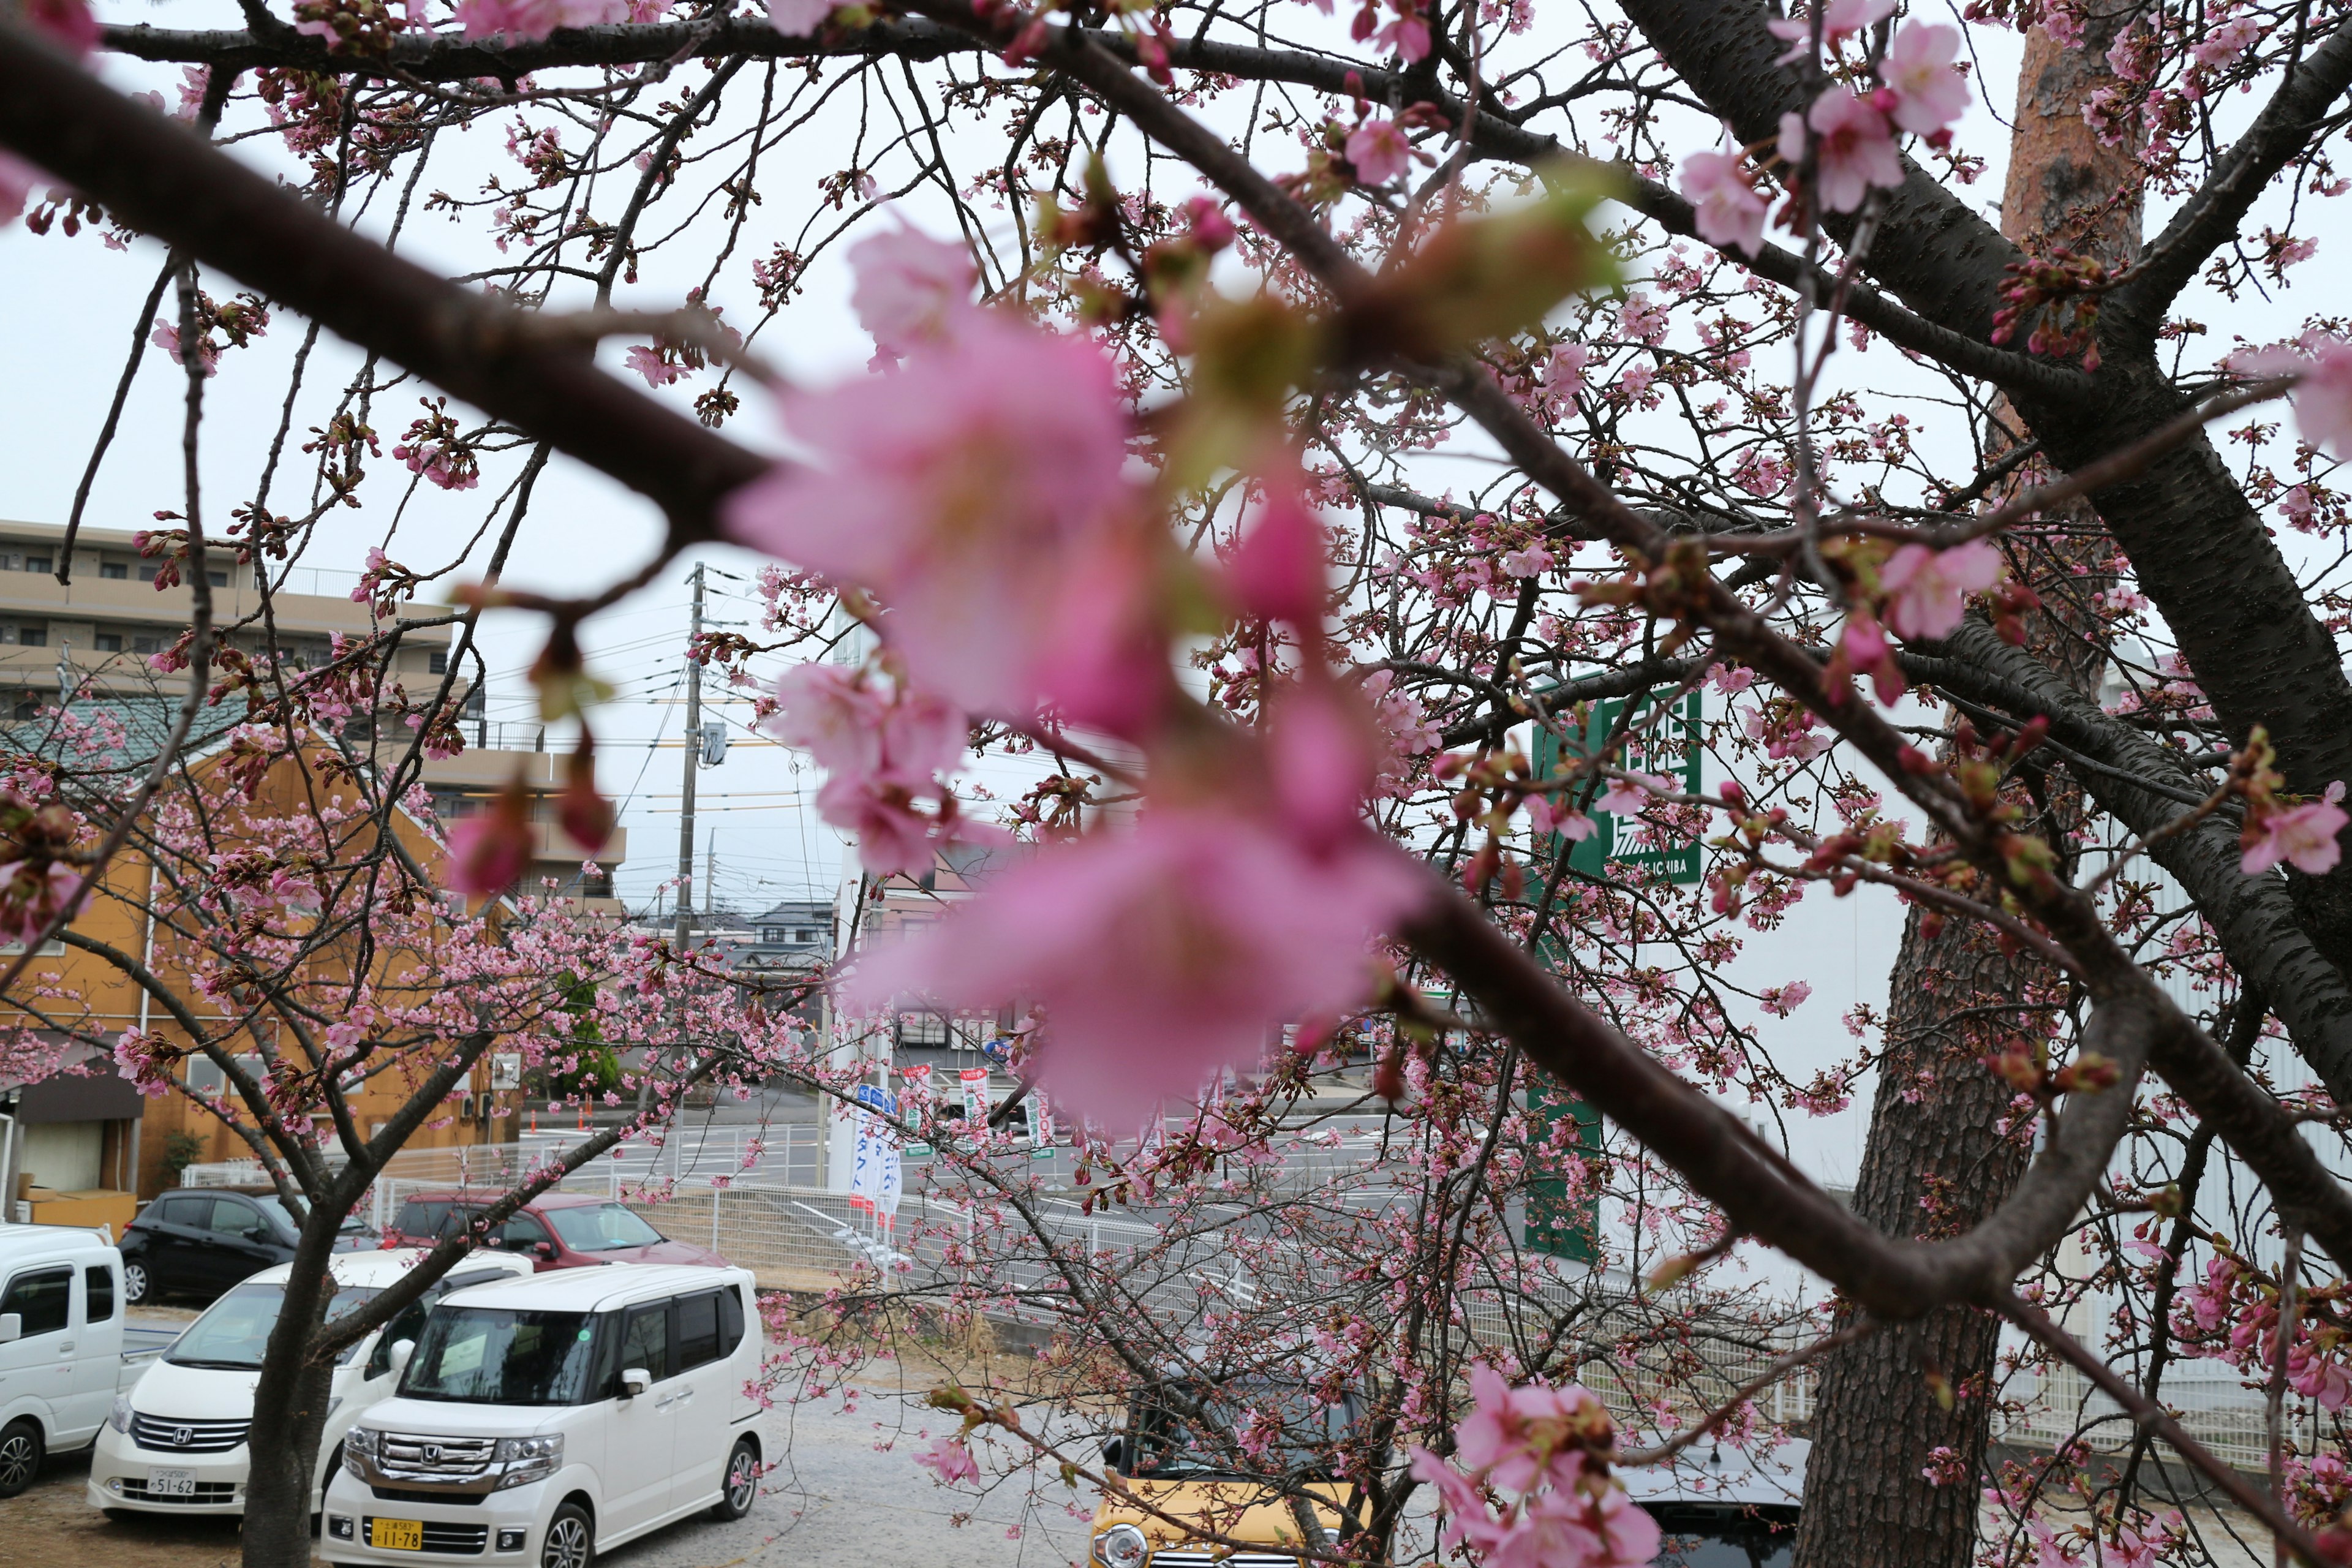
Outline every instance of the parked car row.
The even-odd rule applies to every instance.
[[[134,1305],[167,1295],[212,1296],[295,1256],[299,1229],[280,1199],[266,1188],[224,1187],[171,1191],[151,1201],[126,1228],[121,1243],[124,1300]],[[722,1266],[726,1260],[713,1250],[669,1239],[627,1206],[603,1196],[551,1192],[534,1200],[481,1237],[484,1248],[522,1255],[541,1270],[625,1262]],[[478,1223],[490,1200],[478,1192],[417,1194],[403,1201],[392,1226],[381,1235],[355,1217],[345,1221],[336,1245],[338,1253],[430,1245]]]
[[[311,1501],[322,1554],[337,1564],[396,1563],[457,1556],[539,1568],[588,1568],[598,1552],[698,1511],[739,1519],[754,1504],[762,1457],[752,1395],[763,1352],[752,1275],[732,1266],[625,1263],[593,1268],[557,1267],[529,1253],[493,1248],[468,1257],[423,1297],[339,1356]],[[280,1264],[238,1280],[161,1352],[126,1352],[123,1256],[96,1231],[0,1225],[0,1498],[23,1490],[49,1452],[93,1445],[86,1500],[115,1519],[132,1513],[243,1513],[255,1386],[291,1270]],[[358,1310],[426,1256],[416,1247],[339,1254],[329,1266],[337,1288],[330,1314]],[[608,1233],[573,1228],[567,1247]]]

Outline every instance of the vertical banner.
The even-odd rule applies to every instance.
[[[887,1090],[870,1084],[859,1084],[853,1094],[858,1102],[849,1190],[852,1207],[870,1212],[876,1208],[876,1199],[882,1187],[886,1152],[895,1166],[897,1152],[895,1136],[875,1114],[896,1115],[897,1099]]]
[[[1051,1158],[1055,1129],[1050,1102],[1041,1088],[1033,1087],[1026,1102],[1030,1111],[1033,1157]]]
[[[910,1107],[910,1121],[912,1106],[929,1102],[931,1092],[932,1067],[929,1064],[914,1064],[901,1069],[903,1093]]]
[[[959,1070],[959,1083],[962,1098],[963,1118],[966,1127],[976,1135],[983,1127],[991,1108],[989,1102],[990,1070],[986,1068],[968,1068]]]

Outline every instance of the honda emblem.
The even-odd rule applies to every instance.
[[[174,1446],[184,1447],[191,1443],[194,1436],[192,1428],[184,1425],[174,1429],[172,1439]]]
[[[422,1457],[425,1463],[436,1466],[442,1462],[443,1451],[440,1446],[428,1444],[422,1447]]]

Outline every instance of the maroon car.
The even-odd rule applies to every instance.
[[[620,1263],[676,1264],[725,1267],[729,1261],[712,1250],[667,1238],[634,1211],[604,1196],[558,1192],[539,1195],[483,1237],[484,1246],[535,1255],[539,1270]],[[426,1245],[478,1224],[478,1217],[496,1199],[478,1192],[422,1193],[406,1197],[383,1238],[384,1245]]]

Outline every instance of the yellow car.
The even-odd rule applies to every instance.
[[[1105,1568],[1299,1568],[1302,1545],[1328,1552],[1338,1546],[1349,1487],[1329,1479],[1328,1458],[1354,1424],[1350,1402],[1327,1405],[1300,1386],[1254,1383],[1216,1387],[1175,1384],[1147,1391],[1133,1403],[1124,1430],[1104,1445],[1104,1461],[1125,1489],[1105,1490],[1091,1528],[1091,1558]],[[1322,1539],[1308,1542],[1309,1524]]]

